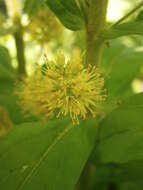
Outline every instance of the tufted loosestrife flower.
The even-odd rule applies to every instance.
[[[65,56],[61,53],[59,53],[55,61],[50,61],[45,57],[45,62],[43,67],[38,67],[35,72],[32,76],[26,78],[22,83],[21,90],[18,90],[17,94],[18,94],[21,100],[21,104],[25,111],[29,111],[35,115],[40,115],[46,119],[51,118],[55,116],[57,117],[69,115],[71,117],[73,124],[79,124],[79,119],[85,119],[89,115],[96,116],[98,111],[98,104],[105,100],[104,89],[103,90],[104,84],[104,80],[96,66],[89,65],[86,69],[83,65],[80,56],[77,56],[70,60],[65,61]]]
[[[61,25],[54,15],[48,8],[49,7],[42,6],[38,6],[37,9],[37,13],[32,16],[31,17],[30,22],[27,28],[27,30],[31,35],[32,40],[34,40],[38,42],[39,44],[43,45],[48,43],[51,41],[58,42],[56,41],[60,42],[62,37],[63,37],[63,29]]]

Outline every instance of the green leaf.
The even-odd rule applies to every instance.
[[[71,0],[67,1],[63,0],[60,0],[61,3],[65,8],[67,10],[73,14],[74,14],[82,18],[81,15],[81,13],[77,3],[76,4],[76,0]]]
[[[143,21],[143,10],[141,10],[137,16],[136,19],[136,21]]]
[[[132,95],[133,93],[131,86],[133,80],[139,75],[141,67],[143,66],[143,62],[142,61],[143,57],[143,53],[141,52],[136,52],[135,50],[127,48],[123,46],[118,46],[113,43],[113,47],[111,46],[106,52],[105,56],[103,60],[102,69],[104,73],[105,71],[105,86],[107,90],[107,99],[106,103],[107,107],[107,110],[111,108],[111,109],[117,106],[118,102],[120,102],[125,98],[128,96]],[[114,44],[116,49],[115,51],[114,49]],[[109,57],[107,60],[107,53]],[[112,48],[113,48],[113,52],[112,53]]]
[[[142,116],[143,114],[143,93],[132,96],[126,100],[121,106],[112,112],[107,116],[105,118],[101,123],[100,127],[98,143],[96,150],[96,154],[100,162],[105,163],[126,163],[130,161],[143,161],[143,128]]]
[[[29,121],[33,120],[33,117],[31,118],[30,117],[25,118],[23,114],[20,112],[22,112],[18,105],[17,106],[18,99],[14,94],[14,90],[16,75],[16,71],[12,68],[11,63],[11,58],[8,51],[5,47],[1,46],[0,47],[0,106],[2,106],[8,110],[11,120],[15,123],[20,123],[25,121]]]
[[[139,73],[141,66],[143,66],[143,62],[142,61],[143,57],[143,53],[141,52],[136,52],[132,50],[128,50],[121,53],[120,56],[117,57],[115,61],[115,58],[113,63],[112,61],[112,66],[111,70],[108,75],[106,84],[107,86],[109,97],[110,95],[118,97],[125,93],[126,91],[130,86],[132,81],[136,78]]]
[[[130,22],[121,24],[116,26],[110,27],[112,28],[107,29],[101,33],[100,37],[101,37],[107,40],[107,39],[111,39],[109,40],[114,39],[122,36],[133,35],[143,35],[143,21],[138,22],[136,21],[137,22],[133,21],[135,22]]]
[[[24,3],[24,11],[30,15],[30,16],[38,10],[36,9],[40,6],[44,6],[45,2],[44,4],[45,0],[32,0],[28,1],[30,0],[25,0]]]
[[[1,189],[14,190],[43,190],[45,189],[50,190],[65,189],[69,190],[73,190],[74,187],[87,160],[93,146],[95,139],[97,127],[95,120],[83,122],[80,126],[72,126],[68,120],[57,120],[46,123],[26,123],[22,125],[15,127],[13,131],[8,134],[0,139],[0,183]]]
[[[130,182],[127,182],[119,184],[118,189],[119,190],[142,190],[143,188],[143,182],[142,181],[134,182],[128,181]]]
[[[67,0],[69,1],[61,0],[56,0],[52,1],[50,0],[46,0],[46,2],[49,7],[55,14],[57,16],[64,26],[71,30],[80,30],[84,28],[84,20],[81,13],[79,8],[76,3],[75,0]]]
[[[138,162],[134,161],[129,162],[124,164],[118,164],[114,165],[114,167],[112,168],[114,175],[111,177],[114,178],[114,182],[115,180],[117,184],[121,183],[130,182],[137,183],[141,181],[142,181],[143,176],[143,172],[142,167],[143,169],[143,163],[142,161]]]
[[[142,190],[143,186],[142,177],[143,179],[143,169],[142,171],[143,166],[143,162],[142,161],[140,162],[132,161],[124,164],[120,164],[108,165],[99,166],[96,168],[105,168],[105,171],[110,171],[108,172],[110,175],[106,177],[106,179],[107,181],[109,177],[110,179],[110,183],[114,185],[116,190],[117,189],[123,190],[125,188],[127,190]],[[103,178],[103,176],[100,177]]]
[[[93,167],[92,165],[92,167],[90,180],[90,184],[88,188],[90,190],[108,190],[109,188],[109,186],[111,182],[112,172],[109,167],[104,166],[100,165],[100,166],[97,165]]]
[[[18,105],[18,97],[16,97],[14,93],[15,87],[15,80],[11,80],[10,78],[0,78],[0,106],[2,106],[6,108],[8,110],[9,114],[10,117],[13,122],[17,124],[24,122],[34,121],[38,119],[36,118],[31,116],[25,117],[25,116],[22,112],[21,108]]]
[[[11,58],[8,51],[5,47],[1,46],[0,47],[0,78],[14,78],[15,76],[15,72],[11,65]]]

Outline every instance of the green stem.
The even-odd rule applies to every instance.
[[[130,11],[128,12],[130,13],[128,13],[120,19],[114,24],[113,24],[112,28],[113,27],[119,24],[133,14],[139,9],[143,6],[143,1],[133,9]]]
[[[14,35],[15,42],[16,46],[17,53],[18,67],[18,71],[19,75],[26,75],[25,64],[24,48],[23,32],[23,26],[22,28],[20,17],[16,17],[18,18],[15,18],[14,23],[18,28]]]
[[[99,65],[101,61],[104,45],[104,40],[98,37],[102,30],[104,30],[106,23],[106,14],[108,2],[108,0],[91,0],[89,10],[88,20],[88,24],[86,30],[86,65],[90,64],[93,65]]]
[[[21,2],[18,0],[5,0],[5,4],[7,8],[7,12],[11,19],[14,25],[17,29],[13,36],[14,36],[15,43],[16,47],[17,55],[18,67],[18,71],[19,75],[26,75],[25,64],[24,48],[23,31],[23,27],[21,23],[21,16],[20,11],[21,13],[20,8]]]

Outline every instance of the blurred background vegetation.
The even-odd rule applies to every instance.
[[[15,84],[20,78],[33,73],[37,64],[42,64],[44,55],[51,59],[55,57],[56,53],[60,50],[64,52],[67,58],[72,54],[81,53],[84,59],[85,49],[85,42],[84,40],[85,36],[84,31],[72,32],[64,27],[44,3],[44,0],[0,0],[0,136],[4,135],[10,129],[15,125],[25,122],[39,120],[39,118],[23,114],[21,109],[18,105],[18,98],[15,94]],[[107,41],[105,45],[102,63],[100,67],[103,75],[105,76],[105,83],[108,96],[107,101],[104,107],[105,112],[108,112],[121,103],[124,98],[135,93],[143,92],[143,38],[140,36],[125,36],[127,37],[122,37],[113,41]],[[119,19],[142,0],[109,0],[109,4],[107,18],[109,26],[110,25]],[[98,166],[96,169],[97,174],[95,174],[95,169],[93,164],[90,185],[90,189],[99,189],[99,187],[106,190],[106,185],[110,180],[111,170],[103,166],[98,171]],[[134,183],[127,182],[123,183],[119,183],[118,189],[136,190],[140,184]],[[138,11],[131,17],[129,19],[135,20],[140,11]],[[120,169],[120,165],[117,168],[117,173],[122,175],[122,171]],[[108,189],[115,189],[114,184],[110,183],[111,187]],[[126,172],[128,165],[127,166],[123,166]],[[115,181],[121,180],[115,177]],[[82,185],[86,185],[86,180]]]

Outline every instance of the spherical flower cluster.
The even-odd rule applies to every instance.
[[[94,118],[97,114],[98,110],[98,104],[105,100],[104,89],[103,91],[104,84],[104,80],[99,71],[95,66],[89,66],[85,68],[82,63],[81,57],[76,57],[66,62],[65,57],[62,53],[59,53],[55,61],[49,61],[46,57],[45,63],[41,70],[40,66],[33,75],[25,79],[22,83],[21,90],[16,93],[20,96],[22,106],[26,110],[30,111],[35,115],[40,115],[46,118],[51,118],[55,116],[57,117],[69,115],[71,117],[73,124],[79,124],[79,119],[84,119],[91,114]]]
[[[50,41],[54,41],[52,40],[58,41],[62,38],[63,30],[62,26],[61,25],[56,18],[52,12],[46,7],[38,7],[37,10],[36,14],[34,14],[31,18],[31,20],[28,26],[28,31],[31,35],[32,39],[36,40],[38,43],[43,45],[44,44],[48,43]]]

